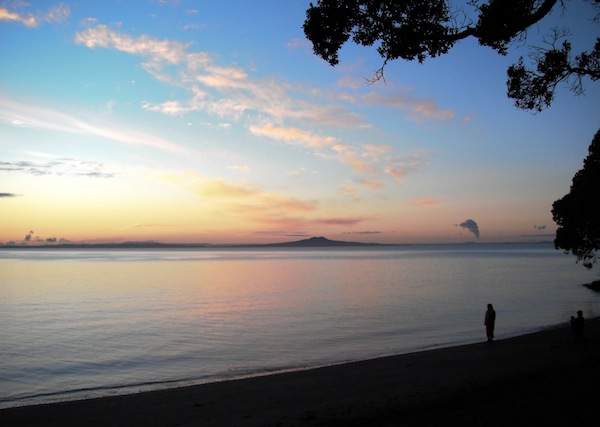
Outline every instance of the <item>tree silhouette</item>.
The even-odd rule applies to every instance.
[[[584,162],[583,168],[577,172],[573,178],[570,192],[560,199],[554,202],[552,210],[553,218],[559,227],[556,232],[555,247],[573,253],[585,267],[591,268],[598,258],[598,252],[600,248],[600,129],[595,135],[589,148],[589,153]]]
[[[314,52],[333,66],[339,63],[338,50],[351,38],[355,43],[365,46],[378,45],[377,50],[384,63],[376,73],[373,80],[383,79],[385,66],[389,61],[399,59],[423,61],[429,57],[434,57],[447,53],[458,40],[475,37],[482,46],[488,46],[504,56],[513,40],[525,37],[527,29],[541,20],[551,12],[557,3],[566,3],[558,0],[470,0],[466,3],[474,8],[475,16],[470,18],[465,14],[452,12],[448,0],[319,0],[316,5],[311,4],[307,10],[304,31],[307,38],[312,42]],[[558,42],[567,35],[554,31],[552,42],[547,47],[534,49],[533,59],[536,65],[534,70],[528,69],[522,58],[508,69],[507,94],[518,108],[540,111],[551,104],[556,86],[561,82],[570,83],[571,92],[580,95],[583,91],[582,77],[587,77],[594,81],[600,79],[600,37],[590,52],[582,52],[572,60],[570,41]],[[600,6],[600,0],[586,0],[596,6]]]
[[[384,64],[376,72],[373,80],[384,78],[384,68],[389,61],[398,59],[424,61],[428,58],[448,53],[457,41],[471,37],[502,55],[506,54],[512,41],[525,38],[527,29],[540,21],[550,13],[557,4],[566,7],[567,0],[469,0],[465,3],[475,10],[474,16],[470,18],[465,14],[453,13],[448,0],[319,0],[315,6],[312,2],[307,10],[304,31],[307,38],[312,42],[314,52],[333,66],[339,63],[338,51],[349,40],[364,46],[376,45]],[[572,57],[572,47],[565,32],[554,30],[545,46],[534,48],[530,56],[536,66],[528,69],[522,57],[507,70],[507,94],[519,109],[541,111],[552,104],[556,87],[561,83],[567,83],[571,91],[577,95],[583,94],[583,78],[597,81],[600,77],[600,38],[597,38],[591,50]],[[596,261],[600,243],[600,130],[593,139],[583,168],[574,176],[570,193],[553,203],[553,219],[559,225],[554,243],[556,248],[571,252],[589,269]],[[586,0],[598,9],[600,0]],[[592,20],[600,22],[600,12]]]
[[[552,103],[556,86],[562,82],[570,82],[570,90],[576,94],[583,94],[582,77],[588,76],[593,82],[600,78],[600,39],[597,40],[591,53],[584,52],[571,60],[571,43],[564,40],[561,45],[554,43],[550,49],[539,49],[535,56],[537,64],[535,71],[528,70],[524,65],[521,57],[518,63],[509,67],[508,72],[507,93],[509,97],[514,99],[518,108],[540,111]],[[557,35],[554,42],[558,41],[560,37]]]

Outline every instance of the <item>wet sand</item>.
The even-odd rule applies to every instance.
[[[128,395],[5,409],[0,411],[0,426],[138,426],[184,426],[191,425],[214,426],[358,426],[497,425],[573,425],[597,420],[597,391],[600,386],[600,318],[586,322],[586,343],[575,343],[567,325],[540,332],[499,341],[492,344],[481,343],[413,353],[302,371]]]

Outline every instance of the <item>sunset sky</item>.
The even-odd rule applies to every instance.
[[[448,55],[421,64],[396,61],[386,68],[386,82],[366,83],[382,62],[375,50],[346,44],[335,69],[313,54],[301,30],[308,1],[67,1],[0,1],[0,241],[63,239],[74,241],[158,240],[168,242],[238,243],[293,240],[320,234],[333,239],[404,243],[472,241],[475,236],[459,224],[470,218],[478,222],[482,241],[546,240],[555,229],[550,212],[552,202],[566,193],[600,122],[600,86],[586,82],[586,95],[574,96],[562,86],[551,109],[537,114],[516,109],[506,95],[506,68],[528,52],[527,45],[539,45],[551,27],[570,26],[575,53],[591,47],[598,33],[589,2],[571,0],[566,11],[558,8],[504,57],[472,40],[461,41]]]

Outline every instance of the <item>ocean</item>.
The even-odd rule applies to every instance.
[[[600,296],[580,285],[598,279],[598,274],[575,263],[574,257],[554,250],[550,244],[481,244],[473,245],[422,245],[374,248],[181,250],[0,250],[0,408],[127,393],[301,369],[485,340],[483,321],[486,304],[493,303],[497,312],[496,335],[500,338],[537,330],[566,321],[580,308],[586,317],[600,316]]]

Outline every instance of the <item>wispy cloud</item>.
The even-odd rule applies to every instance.
[[[81,176],[97,178],[110,178],[114,177],[114,173],[108,171],[103,163],[94,161],[81,160],[70,158],[55,158],[57,159],[40,162],[41,161],[0,161],[0,172],[17,173],[24,173],[37,176],[50,175],[56,175]]]
[[[254,232],[254,234],[274,236],[285,237],[290,237],[301,238],[308,237],[311,235],[310,234],[302,232],[298,232],[283,230],[259,230]]]
[[[438,206],[441,204],[441,200],[431,197],[419,197],[417,198],[413,198],[409,200],[409,203],[415,206],[420,207],[433,207]]]
[[[263,136],[272,139],[292,143],[297,143],[312,148],[318,148],[331,145],[336,143],[337,139],[330,136],[322,136],[294,127],[286,127],[276,126],[270,123],[260,126],[250,126],[249,131],[256,136]]]
[[[260,126],[251,126],[250,130],[252,134],[287,143],[296,143],[311,149],[325,157],[332,157],[341,163],[350,167],[354,173],[361,176],[354,181],[364,188],[371,190],[377,190],[383,187],[384,183],[381,178],[387,174],[399,182],[406,176],[419,170],[428,162],[428,155],[422,151],[402,156],[395,155],[392,147],[388,145],[371,143],[353,145],[339,142],[338,138],[315,134],[298,128],[277,126],[270,124]],[[358,191],[356,187],[348,184],[338,191],[343,195],[356,198]],[[305,173],[304,168],[293,172],[295,176]]]
[[[196,195],[211,206],[211,208],[235,219],[242,223],[253,223],[269,229],[284,230],[308,230],[312,227],[319,226],[351,226],[366,220],[366,217],[323,215],[319,212],[319,204],[315,201],[292,197],[255,186],[230,182],[223,179],[206,178],[196,173],[189,172],[184,174],[166,175],[164,179],[186,189]]]
[[[159,61],[163,61],[173,64],[179,64],[186,56],[186,51],[187,46],[181,43],[165,40],[159,40],[146,36],[142,36],[134,38],[127,35],[110,30],[106,25],[100,25],[90,28],[76,34],[75,39],[76,43],[82,44],[89,48],[113,48],[120,51],[132,54],[148,56],[154,60]]]
[[[12,11],[5,7],[0,7],[0,21],[16,22],[31,28],[39,26],[41,22],[56,23],[61,23],[67,20],[70,14],[70,10],[69,6],[63,3],[53,6],[46,12],[26,13],[22,13],[12,10]]]
[[[311,212],[317,210],[317,201],[305,200],[267,191],[255,186],[229,182],[223,179],[207,178],[194,173],[187,173],[183,175],[167,176],[167,180],[175,183],[205,199],[210,199],[215,203],[220,203],[226,205],[229,211],[251,215],[258,214],[268,215],[295,212]]]
[[[215,180],[205,180],[197,182],[195,186],[196,191],[203,196],[220,198],[225,199],[235,199],[244,198],[261,194],[261,191],[253,187],[228,183],[221,179],[217,179]]]
[[[113,125],[109,126],[97,125],[71,115],[59,111],[18,102],[0,96],[0,121],[18,127],[27,127],[74,134],[89,135],[99,137],[120,143],[147,146],[173,152],[183,152],[184,148],[174,143],[156,136],[128,129],[120,128]]]
[[[398,161],[390,146],[379,144],[350,144],[322,130],[323,127],[346,127],[363,128],[369,126],[358,114],[345,108],[338,100],[333,104],[311,89],[279,80],[253,78],[251,72],[239,66],[220,66],[208,52],[192,51],[190,45],[177,41],[154,38],[146,35],[133,36],[110,28],[102,24],[76,33],[75,42],[90,48],[108,48],[141,57],[143,68],[159,81],[185,89],[189,96],[184,100],[171,99],[159,101],[145,100],[141,105],[143,109],[173,116],[179,116],[199,111],[207,112],[229,122],[243,119],[248,125],[248,131],[253,135],[292,144],[298,144],[319,152],[327,158],[333,158],[350,167],[354,173],[363,174],[386,173],[398,180],[416,168],[404,159]],[[453,112],[438,107],[434,101],[421,99],[405,95],[392,95],[373,92],[361,93],[354,91],[341,101],[401,109],[416,117],[436,119],[445,119],[452,116]],[[355,86],[353,82],[347,79],[341,85]],[[373,182],[371,188],[377,187]]]
[[[294,127],[277,126],[271,123],[259,126],[250,126],[250,132],[254,135],[288,143],[294,143],[299,144],[308,148],[320,150],[326,154],[330,154],[340,162],[349,166],[355,172],[361,174],[368,173],[372,173],[376,171],[376,165],[391,152],[392,147],[381,144],[365,144],[357,146],[341,143],[337,137],[320,135],[301,129]],[[384,185],[379,181],[374,179],[362,179],[361,184],[372,189],[380,188]]]
[[[70,15],[70,10],[69,6],[63,3],[60,3],[50,8],[43,18],[50,23],[61,23],[67,20]]]
[[[261,126],[251,126],[249,130],[252,134],[288,143],[296,143],[314,149],[327,150],[326,153],[331,153],[340,162],[348,166],[355,172],[361,174],[371,174],[376,172],[379,163],[388,156],[393,147],[382,144],[374,144],[352,145],[341,143],[334,137],[315,134],[298,128],[277,126],[269,123]],[[417,165],[417,160],[410,158],[394,158],[386,168],[386,172],[397,178],[415,170]],[[380,180],[363,178],[358,181],[363,186],[372,189],[378,189],[384,186]]]
[[[388,163],[385,169],[385,172],[399,182],[409,174],[421,169],[427,162],[427,156],[423,153],[415,153],[410,155],[391,158]]]
[[[9,198],[18,197],[19,195],[15,193],[5,192],[0,192],[0,198]]]
[[[31,28],[36,27],[39,23],[38,19],[34,16],[30,14],[23,14],[5,9],[7,8],[0,7],[0,21],[8,21],[17,22]]]
[[[405,94],[400,93],[394,94],[383,94],[376,92],[371,92],[362,96],[362,100],[369,105],[385,106],[405,111],[414,118],[419,119],[446,120],[452,119],[455,115],[455,112],[449,109],[441,108],[434,100],[422,99]]]
[[[370,189],[379,189],[383,187],[384,183],[381,181],[376,179],[362,178],[358,180],[359,184]]]
[[[332,147],[332,150],[336,153],[337,157],[341,162],[346,164],[350,166],[355,172],[362,173],[368,173],[374,171],[374,166],[369,162],[362,157],[358,149],[352,146],[344,144],[337,144]]]
[[[382,144],[377,144],[369,143],[362,146],[363,153],[363,157],[373,161],[379,161],[385,156],[392,152],[392,147],[388,145]]]
[[[404,112],[410,117],[417,121],[430,120],[436,120],[441,121],[453,119],[456,114],[453,110],[440,107],[435,100],[417,97],[408,93],[399,91],[382,93],[380,89],[379,90],[343,92],[336,93],[332,96],[340,101],[353,104],[392,108],[400,110]],[[350,89],[358,89],[362,87],[360,81],[350,77],[345,77],[337,81],[338,86]]]
[[[342,196],[351,198],[356,200],[358,197],[358,189],[353,185],[348,183],[344,183],[346,184],[341,185],[338,190],[338,194]]]
[[[218,116],[237,120],[244,115],[257,115],[279,120],[288,119],[300,120],[334,127],[353,127],[366,125],[364,120],[357,114],[338,106],[323,105],[290,95],[290,91],[294,89],[293,85],[280,81],[265,79],[252,79],[248,72],[240,67],[217,65],[211,55],[206,52],[192,52],[189,45],[176,41],[158,39],[143,35],[135,37],[111,29],[104,25],[98,25],[75,34],[75,42],[90,48],[111,48],[130,54],[141,56],[143,60],[142,67],[157,80],[187,89],[192,96],[187,101],[169,100],[158,102],[147,101],[142,105],[147,110],[171,114],[184,114],[201,110]],[[198,98],[198,91],[202,92],[203,96]]]
[[[318,224],[330,225],[341,226],[350,226],[358,224],[366,220],[366,218],[362,217],[331,217],[329,218],[319,218],[312,221]]]
[[[265,215],[255,218],[255,221],[265,226],[276,228],[299,229],[311,229],[315,227],[345,227],[357,225],[367,220],[369,218],[363,217],[350,216],[344,217],[330,216],[310,218],[294,216],[280,215],[269,216]]]
[[[163,113],[164,114],[174,116],[179,116],[187,113],[191,111],[194,111],[195,107],[191,105],[184,105],[178,101],[166,101],[158,104],[154,104],[149,102],[142,102],[142,107],[144,110]]]

